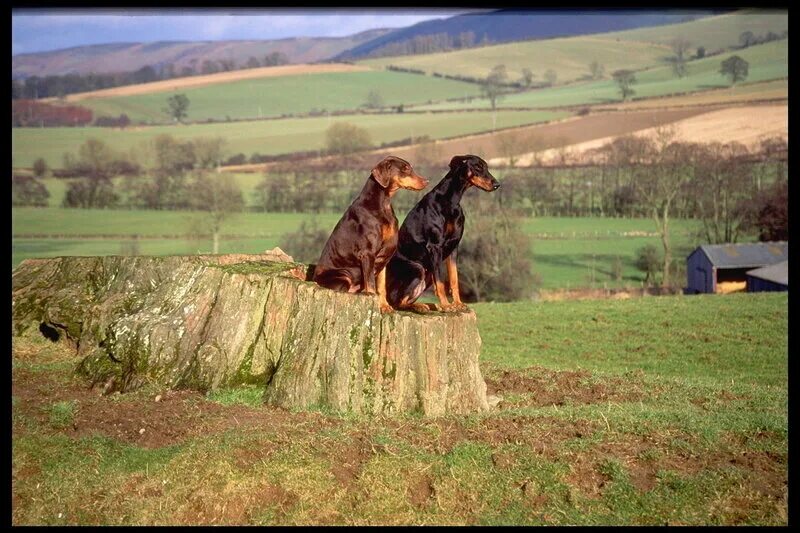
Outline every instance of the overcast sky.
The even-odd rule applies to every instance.
[[[100,9],[17,9],[12,11],[12,55],[60,49],[83,45],[122,42],[146,42],[172,40],[192,40],[277,39],[289,37],[335,37],[349,35],[370,29],[385,27],[394,28],[408,26],[424,20],[443,18],[470,11],[486,11],[459,9],[373,9],[354,8],[350,9],[257,10],[181,9],[160,10]]]

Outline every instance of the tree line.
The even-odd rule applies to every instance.
[[[454,35],[444,32],[426,35],[419,35],[412,38],[387,44],[371,51],[366,57],[371,58],[423,54],[469,48],[477,46],[485,46],[491,43],[486,33],[479,41],[474,31],[467,31]]]
[[[51,97],[60,98],[68,94],[92,91],[121,86],[146,83],[170,79],[252,68],[283,65],[289,63],[289,58],[282,52],[275,51],[259,59],[253,55],[245,63],[237,63],[235,59],[205,60],[192,59],[186,64],[179,67],[173,63],[152,66],[148,65],[133,71],[110,73],[97,73],[38,76],[31,76],[23,80],[12,80],[12,100],[21,99],[37,99]]]
[[[650,248],[639,250],[637,262],[652,280],[659,270],[663,286],[672,285],[676,263],[671,237],[671,221],[679,217],[702,221],[698,242],[716,243],[735,242],[744,236],[756,235],[763,240],[788,240],[788,190],[787,143],[779,138],[765,140],[756,153],[737,143],[696,144],[677,141],[672,131],[661,127],[654,138],[621,137],[596,150],[596,165],[584,167],[539,167],[496,169],[504,186],[493,195],[468,194],[465,199],[481,221],[499,232],[469,241],[461,253],[479,263],[495,258],[502,273],[508,264],[519,266],[529,260],[518,249],[528,250],[519,231],[519,216],[616,216],[652,218],[661,244],[660,251]],[[189,210],[205,213],[198,225],[213,234],[216,247],[223,221],[249,204],[253,210],[268,212],[341,213],[365,184],[364,164],[347,166],[344,159],[327,165],[335,170],[266,171],[247,202],[233,175],[215,172],[227,152],[222,138],[198,138],[182,141],[165,133],[126,154],[114,150],[100,139],[88,139],[75,154],[65,155],[60,176],[71,176],[61,206],[75,208],[127,208],[165,210]],[[474,299],[501,299],[502,294],[519,296],[538,283],[533,277],[516,286],[516,276],[492,276],[490,280],[482,279],[484,273],[466,268],[464,278]],[[34,163],[34,175],[12,177],[12,205],[48,205],[49,192],[40,180],[51,172],[41,158]],[[413,161],[419,173],[435,178],[444,174],[443,160],[423,145]],[[408,192],[392,200],[398,214],[408,211],[424,194]],[[297,235],[297,248],[314,236]],[[518,243],[506,250],[504,242]]]

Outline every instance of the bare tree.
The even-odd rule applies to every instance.
[[[658,231],[663,248],[663,263],[662,286],[666,288],[670,282],[670,269],[672,262],[672,249],[669,224],[675,199],[682,190],[694,177],[694,166],[696,158],[696,151],[694,145],[676,142],[676,129],[669,127],[656,128],[655,139],[646,139],[644,143],[639,143],[637,152],[629,154],[632,173],[632,183],[645,209],[649,211]]]
[[[634,95],[635,91],[631,86],[637,81],[632,70],[622,69],[614,72],[612,76],[617,84],[623,100],[626,101],[628,97]]]
[[[739,143],[712,143],[697,147],[697,175],[693,183],[693,198],[697,207],[697,216],[702,220],[704,236],[707,242],[717,244],[737,241],[745,214],[736,206],[741,202],[753,197],[755,192],[750,175],[749,165],[743,164],[742,159],[749,155],[747,148]]]
[[[674,54],[672,62],[673,73],[680,78],[684,77],[687,73],[686,68],[687,56],[692,43],[682,38],[677,38],[671,41],[670,45]]]
[[[490,101],[492,112],[492,118],[493,123],[492,128],[493,132],[496,125],[496,103],[505,91],[504,85],[508,77],[505,65],[500,64],[493,67],[490,73],[484,81],[481,89],[483,93]]]
[[[590,63],[589,68],[592,79],[602,79],[604,75],[605,71],[605,67],[596,60],[595,60]]]
[[[233,214],[242,210],[244,206],[242,193],[233,176],[227,173],[212,175],[203,170],[197,170],[195,174],[195,179],[191,186],[192,207],[197,210],[203,212],[204,216],[197,226],[205,226],[211,231],[213,239],[213,254],[219,253],[219,238],[223,223]]]
[[[531,70],[527,68],[523,68],[521,71],[522,76],[521,78],[521,82],[524,88],[530,88],[532,84],[534,75]]]
[[[529,142],[528,138],[519,131],[509,131],[507,132],[502,132],[495,137],[495,143],[501,155],[508,159],[508,166],[514,167],[520,154],[524,151]]]

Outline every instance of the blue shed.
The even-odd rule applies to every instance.
[[[746,274],[747,292],[784,291],[788,291],[788,260],[776,264],[748,271]]]
[[[784,241],[751,243],[710,245],[702,245],[695,249],[687,258],[687,294],[732,292],[746,289],[746,275],[748,271],[788,260],[788,243]]]

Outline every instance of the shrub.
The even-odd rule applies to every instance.
[[[48,168],[46,161],[42,158],[37,158],[33,165],[33,172],[35,177],[40,178],[44,176],[47,172]]]
[[[305,263],[315,263],[319,258],[323,248],[329,236],[329,232],[319,227],[316,218],[311,218],[310,221],[303,221],[299,229],[295,232],[285,234],[279,244],[280,248],[290,255],[295,261]]]
[[[662,261],[659,250],[654,245],[648,244],[636,250],[636,258],[635,262],[636,268],[645,273],[645,283],[648,285],[655,280],[655,273],[660,270]]]
[[[12,206],[25,206],[46,207],[48,204],[48,199],[50,195],[46,187],[39,181],[33,177],[29,176],[14,175],[12,179]]]
[[[541,284],[539,277],[532,272],[532,264],[530,259],[531,239],[523,230],[519,218],[508,211],[497,208],[495,203],[474,209],[470,209],[464,235],[456,255],[461,293],[464,300],[469,302],[482,301],[512,301],[530,298]]]
[[[326,144],[327,150],[330,154],[343,155],[348,154],[371,147],[371,140],[368,131],[353,124],[341,122],[338,122],[331,125],[326,132]]]

